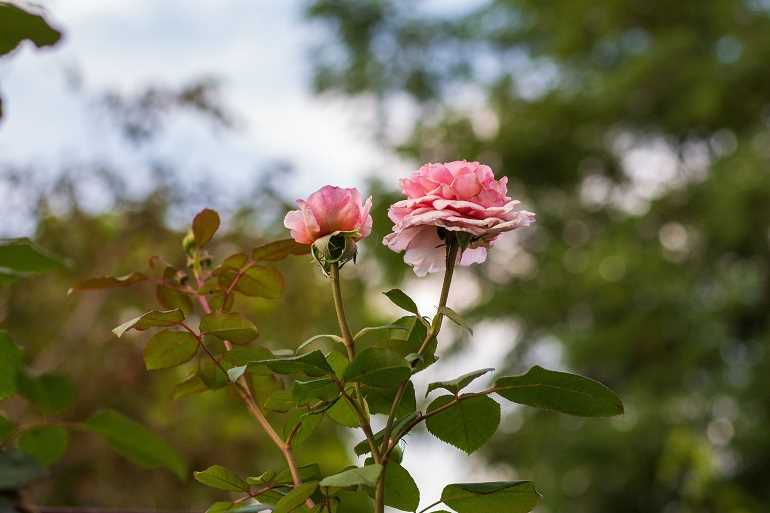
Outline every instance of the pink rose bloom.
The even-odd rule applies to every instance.
[[[338,231],[358,231],[358,235],[354,240],[361,240],[370,234],[372,226],[372,218],[369,213],[371,208],[371,196],[362,204],[359,191],[355,188],[342,188],[334,186],[326,185],[309,196],[307,200],[297,199],[299,209],[287,213],[284,220],[284,226],[289,229],[292,237],[296,242],[309,245],[319,238]]]
[[[425,164],[410,177],[400,181],[401,188],[407,199],[397,202],[390,207],[388,215],[395,224],[393,231],[384,238],[383,243],[392,250],[398,252],[405,251],[404,261],[413,267],[415,273],[419,276],[443,270],[445,266],[445,245],[438,235],[437,228],[468,233],[473,237],[470,246],[458,256],[460,266],[484,262],[487,255],[487,249],[501,233],[528,226],[535,221],[535,213],[520,209],[520,202],[507,197],[507,177],[496,180],[490,167],[475,162],[455,161],[441,164]]]

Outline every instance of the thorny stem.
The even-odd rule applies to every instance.
[[[275,430],[257,403],[251,391],[245,378],[242,377],[234,384],[239,394],[249,411],[271,440],[281,452],[289,470],[295,486],[300,486],[302,482],[292,450],[290,443],[284,441]],[[198,339],[199,345],[226,376],[227,371],[205,345],[202,336],[183,322],[183,327]],[[205,295],[197,295],[200,305],[205,314],[209,314],[212,310]],[[196,272],[195,276],[199,289],[204,283]],[[315,504],[309,497],[305,503],[311,510]],[[227,351],[232,350],[232,344],[228,341],[223,341]],[[229,292],[243,273],[239,274],[228,289]]]

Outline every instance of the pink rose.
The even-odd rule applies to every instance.
[[[398,252],[405,251],[404,261],[413,267],[418,276],[443,270],[445,266],[445,244],[439,237],[437,228],[466,233],[472,235],[470,246],[458,256],[459,265],[468,265],[485,261],[487,249],[501,233],[530,225],[535,221],[535,214],[520,209],[520,202],[507,197],[507,177],[496,180],[490,167],[475,162],[456,161],[442,164],[425,164],[410,177],[400,181],[401,188],[407,199],[397,202],[390,207],[388,215],[395,224],[393,231],[384,238],[383,243],[392,250]]]
[[[284,226],[290,230],[292,238],[298,243],[310,245],[319,238],[338,231],[346,232],[355,231],[359,232],[354,240],[361,240],[370,234],[372,226],[372,218],[369,213],[371,208],[371,196],[362,204],[359,191],[355,188],[343,188],[327,185],[309,196],[307,200],[297,199],[299,209],[287,213],[284,220]]]

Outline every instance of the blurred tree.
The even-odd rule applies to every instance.
[[[315,52],[315,86],[320,93],[372,98],[382,115],[373,131],[397,152],[417,162],[464,159],[484,161],[511,179],[512,194],[538,213],[538,225],[516,243],[501,242],[492,253],[490,264],[474,270],[482,292],[472,314],[477,320],[517,321],[518,335],[512,342],[508,367],[521,370],[546,356],[569,368],[599,378],[620,392],[629,411],[619,422],[578,421],[526,410],[513,411],[507,423],[517,435],[488,449],[489,460],[509,465],[519,477],[534,479],[545,495],[544,512],[761,512],[770,508],[770,438],[765,427],[770,420],[770,261],[768,243],[770,220],[770,81],[765,64],[770,51],[770,4],[759,0],[679,1],[597,0],[497,0],[470,2],[466,8],[400,1],[317,0],[308,3],[308,16],[327,25],[331,38]],[[401,278],[400,257],[382,248],[374,251],[388,266],[388,280]],[[390,128],[389,117],[412,106],[407,137]],[[390,224],[383,215],[375,220],[376,236],[386,234]],[[395,197],[380,193],[377,214]]]
[[[162,433],[188,460],[192,470],[206,468],[215,460],[249,475],[283,467],[279,452],[269,444],[240,403],[223,390],[173,400],[174,386],[189,368],[146,373],[141,351],[148,338],[140,335],[117,341],[110,329],[144,309],[154,293],[153,286],[143,285],[117,291],[67,295],[67,290],[78,280],[101,275],[118,275],[146,267],[149,258],[158,255],[183,268],[185,260],[181,242],[194,212],[206,205],[216,205],[226,214],[224,230],[211,247],[218,258],[249,249],[266,240],[286,237],[280,223],[287,205],[272,185],[292,170],[282,163],[262,163],[261,179],[236,197],[224,191],[221,183],[187,179],[182,172],[148,151],[147,161],[152,181],[147,194],[129,194],[126,184],[127,171],[120,162],[64,162],[56,170],[0,163],[0,182],[8,205],[20,205],[14,215],[34,219],[34,239],[51,251],[66,258],[70,267],[0,288],[0,327],[8,330],[22,347],[32,375],[54,371],[71,377],[77,390],[75,405],[62,414],[63,420],[82,420],[98,409],[114,408]],[[109,452],[102,440],[73,433],[69,451],[44,480],[27,490],[26,501],[33,504],[188,510],[202,510],[223,495],[194,482],[181,482],[164,470],[146,471]],[[150,86],[135,96],[121,96],[109,92],[96,95],[100,104],[128,145],[150,144],[166,127],[165,121],[183,109],[199,113],[201,122],[219,128],[233,128],[231,116],[216,93],[216,80],[205,78],[173,89]],[[336,325],[327,282],[315,278],[321,273],[305,259],[285,263],[288,287],[281,301],[247,299],[239,308],[248,313],[262,333],[258,342],[267,346],[298,344],[318,329],[333,331]],[[334,425],[325,421],[310,443],[298,446],[295,453],[300,464],[310,459],[323,462],[324,472],[333,472],[348,464]],[[0,413],[26,424],[37,419],[20,401],[7,400],[0,403]],[[361,294],[363,285],[352,283],[349,294]]]
[[[15,51],[24,41],[29,41],[38,48],[42,48],[56,45],[60,40],[62,36],[61,32],[50,25],[42,15],[5,1],[0,1],[0,58]],[[3,102],[0,96],[0,121],[3,115]]]

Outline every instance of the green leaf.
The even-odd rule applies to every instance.
[[[350,363],[346,356],[341,353],[337,351],[330,351],[326,358],[327,362],[333,370],[335,376],[342,381],[345,371]]]
[[[328,339],[340,343],[344,343],[343,339],[337,335],[329,334],[320,334],[309,338],[302,343],[296,348],[295,352],[298,353],[303,349],[309,345],[319,340],[324,339]]]
[[[249,485],[262,485],[273,481],[277,474],[273,471],[267,471],[257,476],[251,477],[247,477],[246,480]]]
[[[185,318],[184,314],[181,309],[177,309],[162,311],[153,311],[147,312],[118,326],[112,330],[117,337],[121,337],[127,330],[134,329],[141,331],[155,327],[167,327],[180,324]]]
[[[21,451],[15,450],[0,450],[0,491],[9,490],[14,491],[43,476],[46,472],[33,457]]]
[[[405,468],[395,462],[389,462],[385,468],[385,492],[384,499],[385,505],[404,511],[416,511],[419,505],[420,497],[420,492],[413,478]]]
[[[245,344],[257,338],[258,334],[258,330],[251,321],[236,313],[229,313],[213,312],[203,317],[200,323],[200,329],[201,333],[211,335],[223,340],[227,340],[236,344]]]
[[[478,378],[495,370],[492,368],[485,368],[468,373],[452,380],[443,381],[431,383],[429,384],[425,395],[427,396],[431,391],[438,389],[444,389],[453,394],[456,394]]]
[[[128,287],[148,280],[148,278],[144,273],[134,272],[127,275],[116,277],[97,277],[89,279],[76,283],[73,287],[68,290],[68,295],[76,291],[116,288]]]
[[[172,395],[173,400],[177,400],[187,396],[207,391],[209,388],[197,373],[190,376],[175,386]]]
[[[264,403],[264,407],[269,410],[279,412],[286,412],[297,406],[292,394],[289,390],[284,390],[280,389],[272,392]]]
[[[298,467],[297,469],[299,476],[302,481],[316,481],[320,476],[320,468],[318,464],[314,463]],[[275,475],[274,481],[277,483],[292,483],[292,479],[290,471],[288,469],[284,469]]]
[[[301,410],[294,410],[287,415],[282,430],[283,439],[286,441],[292,432],[294,433],[291,443],[294,447],[298,446],[308,439],[318,427],[322,419],[322,415],[310,414]],[[295,433],[294,430],[298,424],[299,426]]]
[[[405,293],[399,289],[392,289],[384,293],[395,305],[411,313],[420,318],[419,311],[414,301]]]
[[[408,327],[398,324],[389,324],[383,325],[370,327],[366,327],[360,330],[356,334],[353,340],[357,340],[369,334],[373,333],[377,333],[381,331],[388,331],[395,330],[408,331]]]
[[[191,333],[184,331],[178,331],[164,330],[155,334],[149,341],[145,348],[144,355],[145,366],[149,370],[154,370],[174,367],[188,361],[194,357],[198,350],[198,341]]]
[[[4,417],[5,416],[0,415],[0,443],[2,443],[10,434],[14,432],[15,426],[11,421]]]
[[[55,45],[61,38],[61,32],[55,29],[40,15],[29,12],[14,4],[3,2],[0,5],[0,56],[13,51],[23,40],[30,40],[39,48]]]
[[[138,465],[149,468],[157,468],[164,467],[172,471],[181,481],[187,477],[187,465],[179,454],[159,436],[149,431],[139,423],[113,410],[103,410],[96,413],[86,421],[85,426],[91,431],[104,437],[116,451],[130,461]]]
[[[303,373],[309,376],[316,377],[326,376],[333,372],[322,352],[317,350],[301,355],[255,361],[249,364],[265,365],[274,372],[280,374],[286,374]]]
[[[371,412],[377,414],[389,414],[398,388],[384,388],[365,386],[363,392],[369,406]],[[403,396],[396,413],[396,417],[402,417],[416,411],[416,400],[414,386],[411,381],[408,383]]]
[[[223,365],[227,368],[245,365],[255,360],[270,359],[273,355],[268,349],[258,346],[236,346],[224,354],[223,361]],[[269,375],[273,375],[266,367],[262,366],[252,365],[249,370],[252,374]]]
[[[439,307],[438,312],[444,315],[457,325],[467,331],[473,336],[473,331],[461,315],[452,309],[446,306],[441,306],[443,307]]]
[[[186,312],[190,312],[192,309],[192,302],[190,296],[176,289],[160,284],[156,286],[155,293],[158,302],[164,309],[180,309]]]
[[[380,387],[392,387],[397,386],[411,375],[411,368],[404,358],[391,350],[375,347],[370,347],[358,353],[345,371],[344,377],[346,381],[357,382]]]
[[[419,416],[419,412],[413,412],[410,414],[400,418],[393,423],[392,436],[399,439],[402,435],[405,428]],[[370,449],[367,440],[365,439],[355,445],[354,450],[355,454],[359,456],[369,453]],[[375,433],[374,438],[377,443],[381,444],[384,434],[384,429]]]
[[[371,513],[375,510],[370,496],[363,490],[356,491],[342,490],[335,494],[335,497],[338,501],[336,513]]]
[[[249,492],[249,484],[239,476],[230,470],[219,465],[213,465],[203,471],[192,472],[194,477],[200,483],[210,487],[222,490],[238,492],[238,491]]]
[[[67,409],[74,403],[75,397],[75,390],[74,386],[69,378],[59,374],[49,373],[35,377],[31,377],[21,373],[18,378],[19,388],[19,392],[29,401],[42,413],[46,415],[51,415],[59,413]]]
[[[277,502],[273,511],[273,513],[289,513],[304,503],[318,487],[318,482],[308,482],[294,488]]]
[[[622,402],[612,390],[597,381],[581,376],[564,372],[551,371],[535,365],[525,375],[499,378],[494,385],[496,393],[513,402],[530,406],[553,410],[572,415],[590,417],[612,416],[622,414],[624,410]]]
[[[209,242],[220,226],[220,218],[217,212],[208,208],[202,210],[193,218],[192,229],[196,245],[199,247],[203,247]]]
[[[416,316],[408,316],[400,319],[395,323],[404,326],[407,330],[392,330],[390,339],[384,341],[379,345],[395,352],[406,358],[417,353],[427,335],[427,328]],[[435,353],[437,342],[437,338],[433,337],[422,354],[422,359],[412,363],[413,371],[418,372],[432,364],[437,360]]]
[[[244,253],[237,253],[228,257],[222,262],[221,267],[224,269],[231,269],[238,270],[244,267],[248,262],[248,256]]]
[[[285,282],[281,273],[277,270],[271,267],[255,265],[245,271],[235,286],[235,290],[247,296],[254,297],[260,297],[268,299],[279,299],[285,287]]]
[[[0,275],[2,279],[0,283],[9,283],[26,276],[63,267],[64,263],[33,243],[29,239],[23,238],[22,239],[0,240]],[[3,44],[4,30],[0,30],[0,48]]]
[[[327,477],[320,481],[320,486],[325,487],[345,487],[361,485],[370,487],[374,487],[382,472],[383,467],[379,464],[373,464],[362,467],[354,467],[333,475]]]
[[[450,484],[443,489],[441,498],[444,503],[459,513],[493,513],[503,511],[507,513],[528,513],[540,502],[540,496],[530,481],[508,481],[506,482],[466,483]]]
[[[353,408],[346,399],[340,398],[332,407],[327,410],[328,417],[336,423],[346,427],[359,427],[359,421],[358,416]]]
[[[200,358],[198,361],[198,375],[207,388],[213,390],[224,388],[230,383],[227,375],[223,373],[219,366],[215,364],[210,358]]]
[[[65,428],[58,426],[42,426],[22,431],[18,439],[18,445],[19,449],[33,457],[41,465],[45,467],[49,466],[60,459],[65,453],[68,444],[69,434]]]
[[[21,351],[11,339],[5,330],[0,330],[0,400],[5,399],[16,393],[18,386],[18,374],[22,361],[22,355]]]
[[[292,239],[283,239],[259,246],[252,251],[252,259],[256,261],[279,261],[291,255],[305,255],[310,253],[310,245],[300,244]]]
[[[330,401],[335,399],[340,393],[338,386],[331,378],[327,377],[304,381],[300,380],[295,381],[292,391],[294,399],[299,403],[304,403],[316,400]]]
[[[429,432],[441,440],[456,447],[469,454],[481,447],[495,433],[500,421],[500,405],[488,396],[460,396],[460,401],[456,400],[454,396],[447,395],[438,397],[428,406],[428,414],[443,406],[455,402],[451,407],[426,419],[426,426]]]

